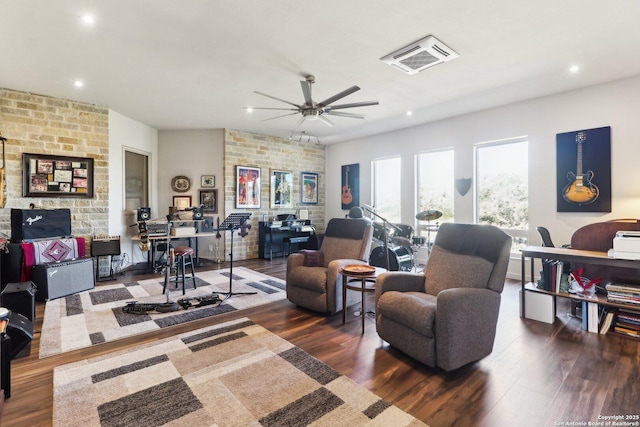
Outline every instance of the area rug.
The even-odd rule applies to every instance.
[[[387,402],[292,344],[246,318],[242,318],[111,354],[54,368],[53,425],[57,427],[68,426],[244,426],[348,426],[422,426],[426,425]]]
[[[247,292],[257,292],[252,295],[236,295],[219,305],[210,305],[167,313],[127,314],[121,309],[130,301],[157,303],[166,302],[166,296],[162,294],[164,277],[107,285],[100,285],[93,289],[46,302],[41,336],[39,354],[40,358],[148,332],[174,325],[220,314],[244,309],[284,299],[286,295],[284,281],[243,267],[235,267],[233,271],[232,291],[236,293]],[[229,269],[196,272],[196,289],[193,289],[193,283],[189,279],[186,297],[190,298],[229,291]],[[181,288],[176,289],[175,283],[171,283],[169,297],[174,302],[184,297]]]

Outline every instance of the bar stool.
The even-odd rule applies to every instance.
[[[197,287],[194,267],[193,256],[195,253],[194,249],[188,246],[175,246],[172,250],[175,259],[176,271],[175,280],[177,289],[179,280],[182,284],[183,296],[186,292],[186,279],[192,279],[194,289]],[[191,276],[186,276],[186,267],[189,266],[191,271]],[[163,295],[166,290],[166,282],[163,288]]]

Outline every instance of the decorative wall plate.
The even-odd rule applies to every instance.
[[[171,184],[173,191],[181,193],[188,192],[191,187],[191,179],[186,176],[184,176],[180,175],[182,176],[177,176],[172,179]]]

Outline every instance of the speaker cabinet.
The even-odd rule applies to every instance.
[[[44,301],[70,295],[82,291],[91,289],[95,287],[95,278],[92,258],[82,258],[80,259],[56,263],[38,264],[34,266],[32,278],[37,287],[36,299],[39,301]]]
[[[66,237],[71,235],[71,217],[69,209],[30,209],[26,210],[18,209],[11,209],[11,241],[14,243],[19,243],[25,240]]]
[[[147,221],[151,219],[151,211],[150,207],[142,207],[138,209],[138,214],[137,218],[138,222]]]
[[[202,220],[204,217],[204,206],[201,205],[193,210],[193,220]]]
[[[10,358],[12,359],[28,355],[30,352],[30,346],[33,335],[33,323],[21,314],[17,313],[11,313],[7,327],[6,334],[11,338],[11,347]]]
[[[28,282],[8,283],[4,289],[0,294],[0,305],[10,310],[14,313],[18,313],[24,316],[32,322],[35,322],[35,297],[37,288],[33,282],[29,281]]]

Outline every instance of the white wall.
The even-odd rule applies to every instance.
[[[640,153],[640,121],[637,116],[640,111],[640,76],[560,94],[531,100],[388,133],[328,146],[326,152],[326,177],[327,181],[326,218],[345,215],[340,208],[341,164],[360,163],[361,204],[371,204],[371,160],[392,156],[402,156],[402,217],[404,223],[413,224],[415,212],[414,154],[421,152],[448,147],[455,148],[455,178],[473,177],[473,143],[523,136],[527,136],[529,141],[529,201],[530,223],[529,239],[532,244],[540,243],[534,227],[542,225],[549,229],[556,244],[568,243],[575,229],[590,223],[620,218],[637,218],[640,211],[640,168],[636,166]],[[556,133],[567,132],[611,125],[612,177],[612,213],[556,213]],[[463,197],[456,194],[455,207],[456,222],[473,222],[473,191]]]
[[[121,251],[127,254],[129,262],[134,264],[146,260],[146,255],[141,252],[136,244],[131,241],[131,237],[137,233],[137,228],[129,226],[135,223],[136,219],[134,212],[124,210],[124,175],[123,168],[125,147],[150,154],[150,207],[157,212],[158,202],[157,180],[158,174],[158,131],[152,128],[109,109],[109,174],[110,178],[109,187],[109,235],[121,235]]]
[[[151,213],[154,218],[168,214],[169,206],[173,206],[173,195],[191,195],[193,207],[199,205],[199,192],[202,175],[215,175],[216,182],[215,187],[218,191],[218,212],[212,216],[224,220],[224,129],[213,129],[211,130],[161,130],[158,137],[159,153],[158,166],[159,170],[157,179],[158,187],[158,208]],[[171,187],[171,180],[178,175],[188,176],[192,182],[192,187],[187,193],[174,193]],[[209,248],[216,243],[214,238],[202,238],[199,242],[199,256],[207,258],[214,258]]]

